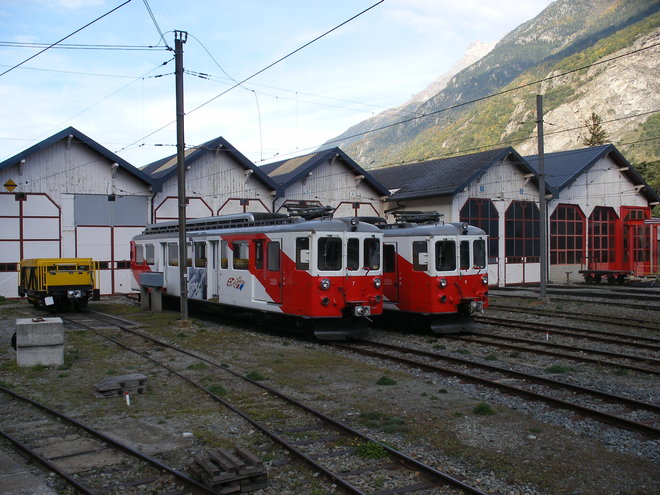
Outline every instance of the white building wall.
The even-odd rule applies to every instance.
[[[351,170],[346,165],[342,160],[328,160],[327,162],[317,167],[306,177],[288,187],[283,198],[278,198],[275,205],[276,211],[287,201],[303,201],[317,202],[323,206],[329,205],[336,209],[335,217],[353,216],[357,213],[352,203],[358,203],[357,216],[374,216],[382,213],[382,202],[375,191]]]
[[[194,162],[186,174],[186,196],[191,198],[186,210],[186,217],[193,218],[221,214],[239,213],[243,211],[243,207],[239,201],[231,200],[240,198],[251,199],[248,211],[269,211],[272,204],[270,190],[234,161],[226,152],[218,151],[210,151]],[[175,175],[163,185],[163,190],[156,195],[154,202],[157,220],[178,218],[178,177]]]
[[[80,245],[76,230],[75,221],[74,199],[76,195],[86,194],[151,197],[150,186],[124,169],[116,166],[108,159],[74,138],[68,143],[66,139],[53,144],[26,157],[24,163],[8,167],[0,171],[0,185],[10,180],[18,185],[11,194],[0,194],[0,204],[4,216],[8,212],[7,218],[0,219],[0,228],[7,242],[0,242],[0,259],[8,263],[18,263],[21,258],[86,256],[87,248]],[[17,273],[0,272],[0,295],[7,297],[16,297]],[[106,294],[116,291],[106,280],[112,278],[112,273],[102,274],[102,292]],[[14,200],[16,193],[26,193],[25,200],[20,202]],[[97,227],[102,231],[107,231],[110,227]],[[98,259],[99,250],[95,250],[94,258]],[[97,244],[106,237],[92,241]],[[129,250],[127,243],[121,250]]]

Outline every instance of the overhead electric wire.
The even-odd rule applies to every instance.
[[[173,51],[173,50],[168,44],[165,38],[163,33],[160,28],[151,8],[148,2],[148,0],[143,0],[145,6],[151,18],[153,23],[157,30],[160,35],[160,40],[164,43],[167,50]]]
[[[256,72],[250,76],[238,82],[233,86],[210,99],[186,113],[188,115],[203,107],[251,79],[262,73],[307,47],[369,11],[385,1],[379,0],[379,1],[355,15],[339,24],[308,42]],[[153,135],[175,122],[174,120],[169,122],[161,127],[119,150],[117,152],[124,150]]]
[[[156,45],[117,45],[95,44],[68,44],[62,43],[55,45],[49,43],[27,42],[20,42],[0,41],[0,47],[21,48],[42,48],[44,47],[58,49],[81,50],[90,50],[131,51],[164,49]]]
[[[49,45],[35,54],[31,56],[19,63],[13,66],[9,69],[1,73],[0,72],[0,77],[1,77],[27,62],[38,56],[46,51],[51,48],[81,31],[124,6],[131,2],[131,0],[126,0],[125,2],[93,20],[52,44]]]

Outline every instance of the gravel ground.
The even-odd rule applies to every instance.
[[[243,374],[258,372],[268,384],[429,465],[458,477],[486,492],[513,495],[578,494],[639,494],[660,493],[660,445],[632,433],[607,427],[590,420],[577,421],[570,413],[448,378],[333,349],[317,343],[301,341],[291,336],[252,331],[247,322],[228,324],[195,320],[190,330],[176,325],[177,313],[140,313],[134,305],[119,299],[94,303],[90,308],[111,312],[143,323],[143,329],[203,353]],[[4,323],[0,328],[0,380],[15,389],[124,440],[185,471],[194,456],[212,447],[244,445],[263,458],[268,467],[269,488],[253,492],[257,495],[322,494],[339,493],[330,481],[300,464],[239,417],[186,386],[155,365],[119,349],[88,332],[66,331],[65,366],[56,368],[18,369],[9,343],[15,318],[33,314],[26,304],[0,304]],[[459,353],[472,359],[517,368],[542,370],[557,363],[569,366],[574,370],[555,378],[622,394],[657,404],[660,391],[657,378],[633,372],[623,374],[611,369],[525,353],[520,354],[429,335],[406,335],[374,329],[371,337],[448,354]],[[148,376],[148,389],[128,406],[123,399],[98,399],[93,394],[93,384],[109,376],[137,372]],[[560,311],[593,309],[595,302],[549,301],[542,305]],[[620,317],[625,310],[606,303],[598,307]],[[479,404],[486,404],[494,414],[477,414]],[[538,305],[538,301],[521,299],[517,303]],[[193,362],[188,361],[191,376],[196,376]],[[639,312],[631,312],[629,317],[639,319]],[[220,380],[205,385],[227,385]],[[650,312],[644,319],[658,318]],[[390,480],[382,479],[383,490]]]

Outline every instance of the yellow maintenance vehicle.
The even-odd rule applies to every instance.
[[[38,259],[25,259],[20,262],[19,269],[18,296],[25,297],[37,308],[43,309],[47,308],[74,309],[80,309],[85,307],[89,299],[99,300],[100,293],[98,288],[99,278],[99,263],[90,258],[40,258]]]

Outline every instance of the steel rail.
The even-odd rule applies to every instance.
[[[166,465],[154,458],[136,450],[129,446],[118,441],[107,435],[84,424],[70,417],[34,400],[10,390],[4,387],[0,386],[0,391],[4,393],[44,411],[61,420],[87,432],[92,436],[129,455],[139,459],[149,464],[155,468],[172,476],[178,481],[193,489],[197,490],[202,493],[210,495],[217,495],[217,492],[207,486],[202,484],[180,472]]]
[[[660,429],[587,407],[520,388],[450,368],[397,356],[363,348],[370,345],[400,352],[416,354],[501,373],[505,373],[515,377],[538,383],[585,393],[607,400],[617,402],[656,413],[660,413],[660,407],[654,405],[585,388],[545,378],[538,377],[502,368],[444,355],[397,346],[368,341],[362,343],[350,345],[340,344],[328,344],[347,351],[392,360],[410,366],[451,376],[457,376],[466,381],[499,389],[512,394],[548,403],[564,409],[575,411],[605,423],[641,433],[652,438],[660,438]]]
[[[211,365],[238,378],[246,381],[315,416],[324,422],[357,438],[379,445],[403,465],[408,465],[434,478],[436,483],[441,482],[462,490],[471,495],[488,495],[484,492],[468,485],[446,473],[438,470],[384,444],[319,411],[264,384],[258,382],[229,369],[214,361],[193,351],[183,349],[133,329],[118,327],[122,330],[172,350],[182,353]],[[136,354],[162,367],[207,394],[214,400],[218,402],[247,421],[253,426],[297,456],[312,467],[322,472],[341,487],[357,495],[368,495],[336,473],[324,467],[287,440],[258,422],[229,402],[188,377],[148,355],[144,354],[117,340],[100,332],[88,325],[75,322],[85,326],[96,333],[128,351]]]
[[[0,435],[14,445],[15,448],[28,458],[34,461],[42,467],[49,471],[54,473],[67,482],[71,486],[80,492],[87,495],[96,495],[98,494],[68,474],[46,458],[30,448],[8,433],[0,430]]]
[[[592,313],[566,312],[562,310],[561,313],[535,308],[527,308],[516,306],[509,306],[502,304],[490,303],[488,309],[498,311],[504,311],[554,317],[576,317],[581,321],[613,324],[621,326],[647,329],[656,331],[660,331],[660,322],[654,324],[651,322],[636,322],[632,326],[631,320],[612,316],[597,315]],[[659,343],[660,339],[648,338]]]
[[[539,323],[515,321],[509,319],[486,316],[474,316],[475,322],[505,326],[520,329],[541,332],[545,332],[550,331],[556,334],[574,337],[588,338],[592,340],[612,343],[656,351],[660,350],[660,340],[615,333],[611,332],[594,330],[583,329],[564,325]],[[635,342],[629,339],[639,340],[643,342]]]
[[[466,336],[458,335],[447,335],[443,337],[448,339],[493,346],[514,350],[558,357],[583,362],[622,368],[644,373],[655,374],[660,374],[660,370],[656,370],[629,364],[625,364],[577,355],[558,352],[545,349],[540,349],[512,344],[505,343],[500,340],[494,341],[485,339],[503,339],[508,341],[566,350],[576,352],[582,352],[605,356],[619,359],[636,360],[640,360],[648,362],[651,364],[660,364],[660,360],[642,356],[637,356],[568,345],[555,343],[546,341],[537,341],[528,339],[490,334],[484,334],[480,333]]]

